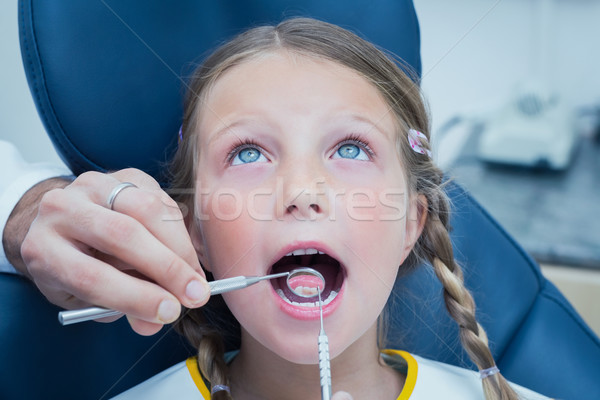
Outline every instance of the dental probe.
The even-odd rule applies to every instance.
[[[325,333],[323,322],[323,312],[321,294],[321,290],[319,287],[318,291],[320,315],[320,331],[318,339],[319,365],[322,400],[330,400],[332,395],[331,380],[330,359],[328,342],[328,338]]]
[[[261,281],[290,275],[288,271],[281,273],[262,276],[239,276],[208,282],[211,291],[210,296],[241,289],[255,284]],[[58,317],[59,322],[63,325],[68,325],[86,321],[114,316],[122,315],[121,311],[112,310],[100,307],[90,307],[76,310],[63,311],[59,312]]]

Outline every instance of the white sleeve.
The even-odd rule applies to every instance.
[[[64,166],[46,163],[41,163],[31,164],[24,161],[15,146],[8,142],[0,140],[0,231],[3,234],[6,223],[10,214],[23,195],[32,187],[36,184],[51,177],[64,176],[69,176],[73,174]],[[0,245],[0,271],[5,272],[17,272],[7,260],[2,244]]]

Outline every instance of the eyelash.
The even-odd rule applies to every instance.
[[[260,145],[256,141],[252,139],[239,139],[238,143],[228,152],[226,159],[227,163],[231,163],[238,153],[247,148],[257,148],[262,152],[264,151]]]
[[[367,154],[369,158],[373,158],[376,154],[369,145],[367,141],[359,134],[349,134],[346,138],[336,145],[334,152],[336,152],[343,146],[347,144],[351,144],[356,145],[363,149]]]
[[[375,156],[375,152],[371,148],[366,140],[358,134],[350,134],[344,139],[335,146],[334,152],[338,151],[341,147],[347,144],[351,144],[356,145],[362,148],[368,155],[371,158]],[[228,152],[226,159],[228,163],[232,162],[239,152],[246,148],[257,148],[262,152],[264,151],[260,145],[256,141],[252,139],[239,139],[238,143]]]

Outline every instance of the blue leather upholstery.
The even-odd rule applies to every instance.
[[[89,170],[114,170],[132,166],[145,170],[162,181],[160,171],[173,152],[182,114],[182,96],[185,78],[193,69],[195,62],[225,39],[252,25],[280,20],[283,16],[310,15],[342,25],[356,27],[369,39],[401,56],[420,73],[419,30],[412,2],[392,0],[377,1],[365,0],[340,1],[302,0],[211,1],[181,0],[170,2],[159,0],[46,1],[42,0],[21,0],[19,15],[22,54],[28,80],[39,113],[49,135],[66,164],[77,174]],[[382,19],[391,23],[381,25]]]
[[[491,349],[499,368],[507,379],[552,397],[562,399],[596,399],[600,393],[600,341],[555,286],[542,275],[538,265],[478,203],[458,185],[450,183],[446,188],[454,207],[451,219],[453,229],[451,236],[456,258],[463,267],[466,285],[474,295],[478,319],[488,333]],[[398,281],[394,290],[396,300],[395,319],[390,335],[395,347],[407,349],[417,354],[464,367],[473,366],[457,339],[458,327],[448,315],[440,295],[441,285],[430,268],[422,268]]]
[[[0,369],[0,399],[108,399],[141,381],[180,361],[194,352],[185,345],[185,340],[173,331],[165,328],[155,336],[143,337],[134,333],[124,319],[108,324],[92,322],[62,327],[58,322],[57,315],[60,309],[50,304],[30,282],[21,276],[0,272],[0,350],[1,354]]]
[[[107,170],[132,166],[144,169],[160,179],[162,163],[167,160],[175,144],[181,111],[182,79],[191,71],[194,62],[221,41],[253,23],[278,21],[282,16],[303,15],[318,17],[359,31],[368,39],[396,53],[420,73],[419,27],[411,1],[263,0],[252,1],[230,0],[197,1],[127,0],[77,1],[63,0],[20,0],[19,14],[23,59],[35,103],[51,138],[67,164],[77,173],[90,169]],[[464,267],[467,286],[473,291],[478,307],[478,317],[490,336],[491,348],[506,378],[551,396],[567,399],[593,398],[600,390],[600,342],[564,298],[541,274],[538,266],[476,202],[456,184],[448,184],[448,192],[454,204],[452,238],[458,259]],[[56,311],[23,278],[1,275],[0,282],[2,317],[0,321],[3,361],[0,365],[0,398],[101,398],[111,386],[111,395],[142,380],[188,354],[181,341],[171,335],[146,338],[134,336],[123,322],[107,325],[92,323],[62,328],[56,321]],[[424,267],[398,281],[394,296],[396,310],[390,334],[393,345],[422,355],[461,366],[471,365],[457,338],[457,326],[447,315],[440,293],[440,284],[428,268]],[[151,355],[136,362],[149,346]]]

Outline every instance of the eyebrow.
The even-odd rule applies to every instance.
[[[388,115],[389,111],[382,115],[377,122],[361,114],[354,112],[343,112],[335,113],[335,117],[329,119],[332,120],[337,120],[355,122],[368,126],[369,131],[374,130],[387,137],[388,133],[387,131],[380,127],[378,122],[384,119]],[[227,134],[231,134],[239,138],[241,136],[235,133],[235,127],[250,125],[258,122],[262,119],[251,116],[242,116],[242,117],[226,124],[219,116],[218,119],[223,126],[214,133],[208,142],[209,144]]]
[[[247,125],[249,123],[256,122],[256,118],[248,117],[243,117],[232,122],[227,124],[218,116],[219,121],[223,126],[214,133],[208,142],[209,144],[226,134],[231,134],[239,138],[241,137],[235,133],[235,128],[241,126]]]
[[[388,132],[380,126],[379,122],[385,118],[389,112],[388,110],[385,114],[381,115],[377,121],[373,121],[373,120],[365,116],[353,112],[345,115],[342,112],[341,117],[343,119],[347,119],[353,122],[358,122],[362,124],[368,125],[371,129],[368,130],[373,129],[377,131],[382,135],[387,136]]]

